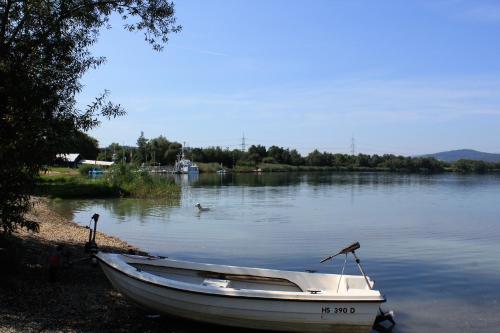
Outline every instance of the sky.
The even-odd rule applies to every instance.
[[[148,139],[161,135],[194,147],[220,146],[231,149],[241,147],[243,133],[247,144],[275,145],[298,149],[302,154],[314,150],[348,153],[354,140],[355,153],[416,155],[454,149],[467,148],[500,153],[500,1],[462,0],[368,1],[225,0],[176,0],[175,4],[177,21],[183,27],[182,32],[172,35],[163,52],[153,51],[141,34],[124,31],[118,17],[112,19],[112,29],[104,29],[92,53],[108,58],[104,65],[86,74],[82,80],[84,88],[76,100],[82,109],[107,88],[110,92],[110,99],[126,108],[127,116],[102,123],[100,127],[89,132],[105,147],[113,142],[134,146],[142,130]]]

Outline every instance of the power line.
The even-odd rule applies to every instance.
[[[245,139],[246,139],[244,133],[243,131],[243,133],[241,147],[242,151],[244,152],[246,148],[246,144]]]
[[[353,135],[351,138],[351,155],[355,155],[356,149],[355,143],[355,139]]]

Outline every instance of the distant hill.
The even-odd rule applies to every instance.
[[[453,162],[462,159],[477,160],[481,160],[487,162],[500,162],[500,154],[482,152],[470,149],[459,149],[461,150],[456,150],[441,152],[431,154],[423,155],[426,157],[433,157],[439,160],[447,162]]]

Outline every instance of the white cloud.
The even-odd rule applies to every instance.
[[[403,80],[369,80],[333,81],[320,83],[314,86],[297,84],[263,87],[252,91],[234,92],[223,94],[208,94],[201,92],[192,92],[188,96],[166,95],[162,97],[152,96],[131,96],[118,98],[127,107],[135,111],[154,112],[161,110],[169,110],[169,118],[173,112],[179,112],[175,117],[204,117],[223,116],[227,119],[278,119],[283,116],[289,119],[307,119],[313,121],[323,121],[340,117],[374,119],[381,122],[408,121],[419,119],[438,121],[468,116],[491,115],[500,115],[500,81],[481,78],[445,81],[433,79]]]
[[[500,124],[500,80],[489,77],[471,77],[454,80],[444,80],[435,78],[342,80],[314,83],[293,83],[260,87],[251,90],[214,93],[195,91],[184,93],[167,92],[159,98],[157,94],[149,96],[144,95],[114,96],[130,112],[127,116],[112,122],[104,122],[102,127],[92,132],[106,145],[115,141],[133,144],[142,129],[150,138],[162,134],[174,140],[186,141],[200,146],[219,145],[235,148],[243,131],[248,137],[248,144],[275,144],[299,149],[303,154],[315,148],[331,151],[348,152],[351,135],[355,134],[359,151],[370,153],[403,153],[415,154],[438,150],[437,142],[442,151],[452,147],[475,146],[484,150],[497,151],[495,131],[470,128],[470,135],[464,137],[459,133],[470,124]],[[484,146],[482,139],[489,137],[490,146]],[[422,138],[422,127],[427,133]]]

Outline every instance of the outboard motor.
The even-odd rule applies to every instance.
[[[90,222],[88,226],[86,226],[86,229],[89,229],[89,236],[88,240],[85,244],[84,248],[86,253],[89,253],[94,254],[98,252],[98,247],[95,240],[96,236],[97,223],[99,219],[99,214],[95,213],[91,218]],[[92,221],[94,222],[93,229],[91,227]]]

